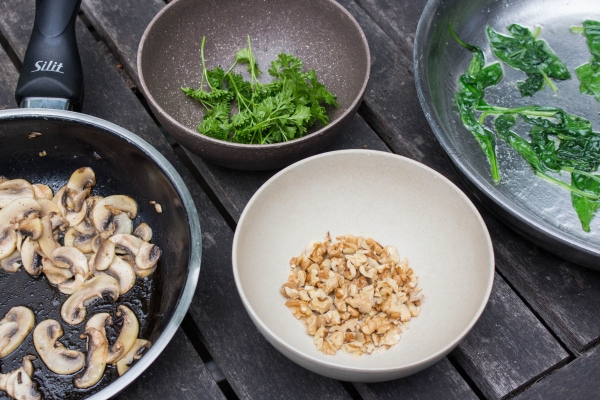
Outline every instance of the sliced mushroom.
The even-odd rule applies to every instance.
[[[0,261],[0,268],[6,272],[13,273],[18,271],[22,263],[22,257],[19,251],[15,249],[11,255],[1,260]]]
[[[14,230],[6,227],[3,231],[0,231],[0,261],[12,255],[16,249],[17,245],[17,236]]]
[[[34,331],[33,336],[34,345],[41,359],[50,370],[59,375],[66,375],[74,373],[82,368],[85,363],[85,354],[79,351],[66,348],[62,343],[58,341],[64,334],[62,327],[58,321],[52,319],[48,319],[38,324]]]
[[[120,376],[129,370],[134,360],[139,360],[145,352],[150,348],[152,344],[148,341],[143,339],[137,339],[134,345],[128,353],[122,358],[117,362],[117,369]]]
[[[96,275],[104,273],[110,275],[116,279],[119,283],[119,287],[120,295],[127,293],[136,283],[136,274],[133,267],[127,262],[122,259],[118,256],[115,256],[111,264],[108,269],[104,271],[96,272]]]
[[[75,226],[82,222],[85,218],[87,213],[87,209],[88,203],[84,202],[78,206],[78,211],[71,209],[67,208],[66,203],[68,198],[66,190],[63,194],[62,199],[58,206],[63,216],[68,222],[70,226]]]
[[[113,216],[113,222],[109,231],[112,231],[112,235],[121,234],[131,234],[133,227],[133,223],[131,219],[129,219],[128,214],[123,213]],[[114,231],[111,229],[114,228]]]
[[[100,233],[95,236],[92,242],[92,248],[94,253],[98,253],[101,244],[104,240],[108,239],[113,235],[109,232],[105,231]]]
[[[121,213],[126,213],[131,221],[137,217],[137,203],[130,197],[123,195],[112,195],[104,198],[96,203],[92,211],[92,221],[96,229],[101,232],[110,229],[110,226],[113,222],[114,216]]]
[[[140,223],[133,232],[133,235],[147,242],[150,242],[153,233],[151,228],[150,227],[150,226],[145,223]]]
[[[14,200],[0,210],[0,230],[7,228],[17,229],[20,222],[28,218],[38,218],[41,208],[38,202],[32,198],[20,198],[15,200]]]
[[[34,197],[37,201],[42,199],[50,201],[53,197],[53,193],[51,188],[47,185],[41,184],[33,184]]]
[[[107,359],[107,363],[114,365],[128,353],[134,345],[137,339],[139,332],[139,322],[134,312],[124,305],[119,305],[116,314],[117,317],[123,317],[123,324],[118,337],[113,345],[109,349]]]
[[[17,199],[24,198],[29,198],[34,199],[34,190],[30,183],[25,180],[21,179],[13,179],[15,180],[10,180],[0,183],[0,208],[7,206],[11,202]]]
[[[103,240],[101,243],[96,255],[94,263],[94,268],[99,271],[106,270],[110,266],[113,261],[115,254],[115,243],[109,240]]]
[[[52,213],[56,214],[60,214],[60,211],[57,205],[57,204],[50,200],[44,199],[39,199],[37,200],[41,208],[40,211],[40,218],[46,216],[50,215]]]
[[[66,186],[66,190],[65,191],[67,196],[65,202],[68,209],[76,212],[80,211],[86,198],[89,194],[92,186],[96,184],[95,172],[90,167],[81,167],[72,174]]]
[[[38,242],[42,251],[47,258],[52,258],[52,255],[55,250],[61,247],[59,243],[54,239],[51,218],[51,216],[46,216],[41,218],[42,225],[43,227],[42,234],[38,240]]]
[[[33,312],[26,307],[18,306],[10,309],[9,311],[0,322],[0,358],[3,358],[12,353],[22,343],[33,327],[35,320]]]
[[[32,218],[22,221],[19,225],[19,230],[20,234],[24,237],[30,237],[34,240],[38,240],[42,233],[43,227],[40,218]]]
[[[58,285],[58,290],[65,294],[72,294],[80,288],[89,275],[88,261],[83,253],[79,250],[73,247],[68,247],[67,246],[57,248],[52,255],[52,259],[55,266],[60,268],[69,269],[73,275],[73,280],[70,280]]]
[[[49,258],[42,258],[42,271],[46,277],[52,284],[57,285],[61,284],[74,277],[69,269],[60,268],[55,266]]]
[[[94,277],[88,280],[64,302],[61,308],[61,315],[64,321],[71,325],[77,325],[85,319],[87,311],[86,306],[96,299],[101,298],[105,295],[109,295],[115,302],[118,298],[119,294],[119,285],[117,280],[111,276],[102,274]]]
[[[105,335],[100,331],[92,327],[87,327],[82,337],[87,337],[87,347],[86,368],[74,378],[73,382],[76,388],[88,388],[99,382],[103,375],[106,365],[106,361],[108,350],[108,341]]]
[[[65,233],[64,240],[64,245],[67,246],[74,247],[78,249],[85,254],[93,252],[93,248],[92,244],[95,237],[95,233],[90,235],[80,233],[75,228],[71,228]]]
[[[96,329],[105,335],[106,335],[105,327],[112,324],[112,317],[107,313],[98,313],[91,317],[85,325],[86,331],[88,328],[92,328]]]
[[[41,400],[41,395],[37,390],[36,384],[32,381],[33,371],[33,365],[30,361],[35,360],[36,356],[28,355],[23,358],[22,366],[19,368],[7,374],[0,374],[0,390],[4,391],[12,398],[19,400]]]
[[[153,269],[157,263],[162,253],[161,249],[157,246],[150,243],[144,242],[138,251],[135,259],[135,263],[138,268],[144,270]]]
[[[25,269],[30,275],[34,276],[38,276],[42,271],[41,265],[37,262],[36,264],[36,253],[40,252],[41,250],[37,241],[33,241],[30,237],[26,237],[21,247],[21,257],[23,265]]]
[[[115,242],[116,249],[116,253],[121,254],[127,254],[135,258],[142,245],[146,243],[141,239],[135,236],[128,234],[118,234],[110,237],[110,241]]]

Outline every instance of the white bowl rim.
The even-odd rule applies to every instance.
[[[246,309],[254,323],[274,341],[289,352],[302,359],[340,371],[373,373],[382,372],[389,372],[414,369],[422,365],[428,365],[447,354],[462,341],[479,319],[485,308],[490,297],[494,279],[495,262],[492,242],[488,231],[483,219],[477,209],[468,197],[452,182],[440,173],[425,165],[409,158],[392,153],[382,151],[359,149],[350,149],[322,153],[299,161],[283,169],[273,176],[259,188],[249,201],[244,209],[236,227],[232,248],[232,263],[235,282],[239,294]],[[486,286],[484,299],[471,320],[455,339],[438,351],[419,361],[397,367],[372,367],[340,365],[317,358],[298,350],[274,333],[262,320],[251,305],[242,286],[238,271],[237,248],[239,240],[239,233],[249,210],[262,192],[281,176],[316,159],[331,157],[345,156],[350,154],[367,154],[377,157],[385,157],[398,159],[430,172],[447,185],[464,200],[477,219],[485,235],[489,257],[489,263],[491,270]]]

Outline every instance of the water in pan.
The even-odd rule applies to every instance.
[[[435,111],[446,127],[445,133],[459,152],[459,157],[466,159],[472,172],[506,204],[510,204],[532,219],[540,221],[548,227],[557,229],[567,236],[584,240],[600,253],[600,217],[592,221],[590,234],[583,231],[577,216],[571,205],[570,193],[537,178],[528,164],[505,143],[499,140],[497,150],[502,181],[495,188],[491,182],[488,162],[474,139],[462,125],[453,100],[458,78],[467,68],[471,60],[471,53],[463,49],[454,42],[448,33],[447,22],[451,21],[461,39],[482,48],[488,64],[497,60],[492,53],[485,32],[487,25],[502,33],[507,33],[506,27],[514,22],[532,28],[541,26],[541,36],[567,65],[572,75],[571,80],[555,82],[559,90],[557,94],[547,87],[530,98],[522,98],[515,83],[526,78],[524,73],[503,65],[504,77],[500,84],[486,91],[486,99],[490,104],[509,107],[534,104],[560,107],[566,111],[590,119],[595,131],[600,131],[600,104],[591,96],[580,94],[578,80],[573,70],[591,58],[583,35],[570,33],[571,26],[581,26],[585,19],[600,19],[600,2],[595,1],[533,0],[521,1],[490,1],[482,2],[468,1],[448,2],[447,18],[436,26],[430,49],[428,79],[431,85]],[[527,129],[523,125],[518,133],[526,137]],[[494,118],[489,117],[486,124],[491,127]]]
[[[68,296],[59,292],[44,276],[32,277],[22,268],[16,273],[6,273],[0,269],[0,291],[1,295],[0,320],[13,306],[25,306],[34,311],[36,324],[50,318],[57,320],[63,328],[65,334],[60,340],[66,347],[86,352],[86,340],[79,338],[85,328],[85,323],[92,316],[101,312],[110,313],[113,319],[113,326],[107,328],[107,336],[110,343],[114,342],[120,330],[121,322],[115,315],[116,305],[124,304],[134,311],[140,323],[140,337],[147,339],[151,329],[156,322],[155,299],[161,296],[153,296],[159,289],[156,284],[160,279],[161,261],[156,270],[150,277],[145,279],[137,278],[135,286],[127,293],[119,297],[116,303],[109,299],[98,300],[87,307],[87,316],[85,322],[75,326],[70,326],[63,321],[60,315],[60,308]],[[73,386],[73,378],[77,373],[70,375],[58,375],[49,370],[39,357],[34,362],[34,380],[38,385],[44,399],[69,400],[80,399],[94,394],[107,386],[119,377],[115,367],[108,365],[101,381],[90,389],[78,389]],[[37,355],[31,332],[20,347],[10,355],[0,361],[1,372],[6,373],[20,367],[23,356],[30,354]],[[101,180],[102,172],[97,170],[98,184],[92,191],[92,195],[124,194],[115,192],[115,188]],[[54,192],[67,182],[68,176],[60,178],[50,177],[45,182],[51,186]],[[144,206],[140,203],[140,215],[134,222],[134,227],[144,220]],[[8,399],[5,393],[0,391],[0,399]],[[156,236],[152,242],[161,240]],[[17,178],[8,174],[8,178]]]

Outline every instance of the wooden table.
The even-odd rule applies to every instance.
[[[494,243],[497,271],[490,301],[478,323],[464,341],[446,358],[434,366],[411,377],[386,383],[366,384],[334,381],[304,370],[281,355],[261,336],[246,313],[235,288],[231,265],[231,246],[237,220],[250,197],[274,172],[249,173],[230,170],[206,163],[171,140],[157,125],[137,87],[136,54],[139,41],[147,24],[166,4],[161,0],[84,0],[76,29],[85,77],[85,113],[104,118],[128,129],[151,143],[175,165],[193,194],[203,232],[202,264],[199,285],[185,321],[167,348],[148,370],[118,397],[125,399],[194,399],[203,398],[352,399],[535,398],[600,398],[600,351],[595,346],[600,337],[600,274],[564,261],[525,241],[479,206]],[[369,41],[373,64],[364,102],[348,128],[327,151],[348,148],[366,148],[398,153],[430,166],[464,188],[429,127],[418,103],[413,77],[412,55],[414,34],[425,0],[340,0],[360,23]],[[15,108],[14,89],[32,25],[35,0],[1,0],[0,5],[0,31],[3,35],[0,53],[0,108]]]

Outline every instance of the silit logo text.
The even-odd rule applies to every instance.
[[[63,64],[55,61],[45,61],[41,60],[43,61],[37,61],[35,64],[36,69],[30,72],[38,72],[42,71],[49,72],[55,72],[63,74],[65,73],[61,71]]]

